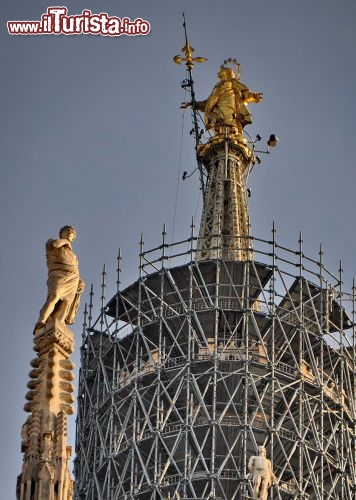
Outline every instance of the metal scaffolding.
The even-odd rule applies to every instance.
[[[188,240],[169,245],[164,230],[162,244],[148,252],[141,241],[138,281],[116,294],[106,305],[103,293],[101,313],[96,321],[92,321],[92,300],[84,325],[79,387],[75,472],[76,476],[75,495],[76,500],[241,499],[253,498],[253,487],[247,466],[249,457],[255,455],[259,445],[265,446],[278,482],[269,491],[269,499],[354,500],[356,495],[355,287],[348,293],[344,291],[342,271],[335,277],[324,267],[322,250],[317,261],[304,256],[301,237],[298,250],[290,250],[277,244],[273,228],[271,242],[249,237],[240,242],[244,250],[253,248],[253,260],[231,261],[218,258],[204,261],[195,260],[198,239],[192,234]],[[119,284],[121,260],[119,256],[118,279]]]

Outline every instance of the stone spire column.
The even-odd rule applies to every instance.
[[[67,416],[75,413],[72,404],[74,400],[73,394],[74,388],[72,382],[74,378],[73,370],[74,364],[68,359],[74,350],[73,333],[61,322],[54,320],[47,323],[41,330],[37,330],[34,339],[34,349],[38,354],[31,362],[32,369],[29,374],[27,401],[24,408],[29,415],[21,430],[23,459],[22,471],[18,478],[17,495],[17,500],[72,500],[73,494],[73,482],[69,470],[69,462],[72,452],[72,448],[67,446]]]
[[[27,385],[29,390],[26,396],[27,402],[24,408],[29,414],[21,432],[22,442],[23,462],[22,473],[18,476],[17,500],[73,500],[73,483],[69,470],[69,462],[73,449],[67,446],[67,416],[75,413],[72,405],[74,401],[73,371],[74,365],[69,359],[74,350],[74,337],[67,325],[72,324],[79,306],[80,296],[84,288],[84,281],[79,277],[78,260],[72,249],[72,243],[76,237],[76,229],[72,226],[65,226],[60,229],[58,239],[49,239],[46,244],[46,253],[48,272],[47,285],[48,289],[47,298],[34,329],[34,349],[37,355],[31,362],[32,369],[29,374],[30,380]]]
[[[212,140],[202,148],[202,162],[208,174],[208,182],[205,194],[196,256],[197,260],[206,260],[219,258],[227,260],[237,260],[244,261],[252,258],[252,250],[249,238],[249,219],[247,203],[246,180],[248,176],[252,154],[249,148],[242,143],[227,138],[220,140]]]

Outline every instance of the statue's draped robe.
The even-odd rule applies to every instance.
[[[218,82],[214,87],[209,97],[205,101],[197,102],[197,107],[205,113],[205,123],[207,130],[213,130],[217,134],[223,133],[226,126],[235,129],[234,133],[242,134],[242,129],[247,125],[252,123],[251,115],[247,106],[247,102],[260,102],[261,96],[249,90],[245,85],[235,78],[230,78]]]
[[[47,240],[46,249],[48,272],[48,278],[47,282],[48,290],[48,296],[55,295],[62,301],[66,301],[69,305],[68,314],[66,322],[71,323],[79,304],[76,298],[79,291],[79,284],[80,282],[77,257],[69,245],[64,245],[60,248],[56,248],[52,246],[53,239]]]

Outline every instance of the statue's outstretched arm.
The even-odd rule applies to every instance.
[[[207,100],[202,100],[204,101],[197,101],[195,104],[196,109],[198,109],[200,111],[204,112],[206,108]]]
[[[206,106],[207,100],[203,100],[205,101],[196,101],[195,104],[195,108],[199,110],[204,112]],[[180,107],[181,109],[185,109],[193,106],[193,103],[191,102],[183,102]]]
[[[255,102],[253,103],[258,103],[262,101],[263,97],[263,93],[259,93],[251,92],[249,89],[242,91],[242,97],[244,102],[248,103]]]

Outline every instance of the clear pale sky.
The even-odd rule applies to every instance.
[[[38,20],[51,4],[40,0],[14,0],[1,3],[1,158],[0,211],[2,233],[1,256],[1,364],[0,458],[1,500],[14,500],[16,477],[21,471],[20,429],[27,415],[23,412],[32,348],[32,330],[46,295],[45,241],[66,224],[76,225],[78,237],[74,248],[80,260],[81,273],[88,286],[95,283],[99,304],[101,267],[106,262],[108,273],[107,300],[115,293],[117,248],[121,247],[123,255],[123,286],[137,278],[138,242],[143,231],[146,249],[156,245],[166,222],[169,241],[189,237],[189,224],[199,202],[198,178],[179,182],[175,229],[172,235],[177,184],[183,170],[192,171],[195,167],[190,112],[178,109],[181,102],[187,99],[179,84],[185,77],[185,68],[171,62],[184,44],[181,11],[186,11],[190,41],[197,55],[210,59],[194,69],[197,99],[206,99],[217,79],[216,72],[225,58],[236,57],[242,65],[242,81],[253,90],[265,93],[263,103],[250,106],[254,122],[248,132],[266,137],[275,132],[280,140],[279,145],[252,174],[250,207],[253,235],[269,239],[273,219],[276,224],[279,243],[295,248],[302,229],[305,253],[316,258],[322,242],[328,267],[336,272],[343,260],[345,288],[350,288],[355,271],[356,232],[355,228],[356,36],[356,4],[354,0],[250,0],[190,1],[144,0],[78,0],[65,3],[71,15],[79,14],[85,9],[118,17],[141,18],[151,23],[150,35],[137,37],[69,36],[9,36],[6,25],[7,20]],[[79,312],[74,330],[79,351],[82,317]],[[70,444],[74,444],[74,417],[70,418]]]

